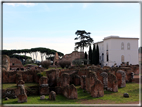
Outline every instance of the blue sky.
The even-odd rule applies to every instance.
[[[76,37],[75,32],[78,30],[86,30],[87,32],[91,32],[91,36],[94,40],[94,42],[102,41],[103,38],[112,35],[116,35],[122,37],[133,37],[140,38],[140,4],[138,3],[4,3],[3,6],[3,49],[22,49],[26,48],[28,49],[36,47],[44,47],[57,50],[65,54],[70,53],[74,50],[75,42],[74,38]],[[139,47],[140,45],[140,39],[139,40]],[[84,49],[87,51],[89,48]]]

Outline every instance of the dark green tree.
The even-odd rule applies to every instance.
[[[83,58],[87,60],[87,53],[85,51],[85,58]],[[87,63],[87,61],[83,63],[86,65]]]
[[[96,65],[97,64],[96,59],[96,54],[95,43],[93,46],[92,59],[92,64]]]
[[[89,49],[89,61],[91,65],[92,63],[92,49],[90,44]]]
[[[99,48],[97,43],[96,55],[96,65],[100,64],[99,63]]]
[[[142,53],[142,47],[139,47],[138,52],[141,53]]]
[[[91,33],[89,32],[84,31],[86,30],[78,30],[74,33],[78,36],[74,39],[76,40],[80,39],[80,41],[79,42],[75,42],[75,49],[80,49],[78,48],[83,49],[84,52],[84,47],[86,47],[90,46],[93,42],[93,40],[90,36]]]

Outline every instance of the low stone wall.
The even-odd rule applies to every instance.
[[[2,89],[2,98],[9,97],[7,98],[12,98],[17,97],[20,93],[20,88],[15,88],[17,89]],[[37,86],[32,86],[27,89],[25,89],[26,93],[28,96],[33,95],[39,95],[39,87]]]
[[[39,77],[38,79],[37,73],[41,72],[37,70],[20,71],[11,71],[13,72],[9,71],[11,72],[3,70],[2,73],[2,82],[5,83],[16,83],[16,82],[18,78],[18,77],[16,76],[21,75],[21,77],[23,80],[24,81],[27,83],[35,82],[38,83],[39,81]]]

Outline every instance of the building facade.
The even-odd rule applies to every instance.
[[[94,43],[96,47],[98,43],[99,48],[99,52],[100,56],[99,55],[99,60],[102,66],[113,66],[115,64],[118,66],[122,64],[120,63],[126,62],[124,63],[128,62],[130,64],[134,64],[132,65],[138,64],[139,60],[138,62],[138,38],[128,38],[116,36],[108,36],[103,39],[103,41],[98,42]]]

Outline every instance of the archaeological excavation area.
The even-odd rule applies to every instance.
[[[87,98],[90,102],[90,98],[92,100],[95,98],[102,98],[106,96],[111,96],[112,93],[116,94],[119,93],[119,89],[122,90],[126,88],[127,88],[127,84],[131,84],[133,81],[134,75],[137,70],[139,70],[139,66],[137,65],[133,65],[117,67],[112,67],[104,66],[102,69],[100,66],[90,65],[86,65],[82,66],[71,66],[68,68],[63,69],[59,68],[53,68],[46,71],[45,70],[40,68],[40,69],[32,67],[25,70],[20,70],[22,69],[16,70],[7,70],[8,66],[6,68],[6,66],[2,68],[2,81],[3,85],[10,84],[17,84],[14,86],[15,87],[2,89],[2,96],[4,104],[7,104],[6,101],[11,101],[9,100],[14,99],[14,104],[23,103],[27,104],[26,103],[30,102],[30,98],[36,96],[37,100],[42,103],[42,101],[46,102],[53,101],[50,103],[57,103],[55,102],[59,100],[58,99],[62,100],[63,97],[66,101],[67,98],[67,103],[72,103],[72,101],[81,101],[78,103],[83,103],[83,100],[87,101]],[[128,95],[127,95],[127,91],[123,93],[125,94],[126,95],[121,95],[122,98],[128,97],[132,97]],[[27,84],[31,84],[31,83],[36,85],[27,87],[26,83]],[[44,73],[46,75],[40,75]],[[134,84],[138,85],[138,82]],[[84,96],[89,96],[88,98]],[[83,98],[79,97],[82,96]],[[106,102],[109,103],[111,102]]]

